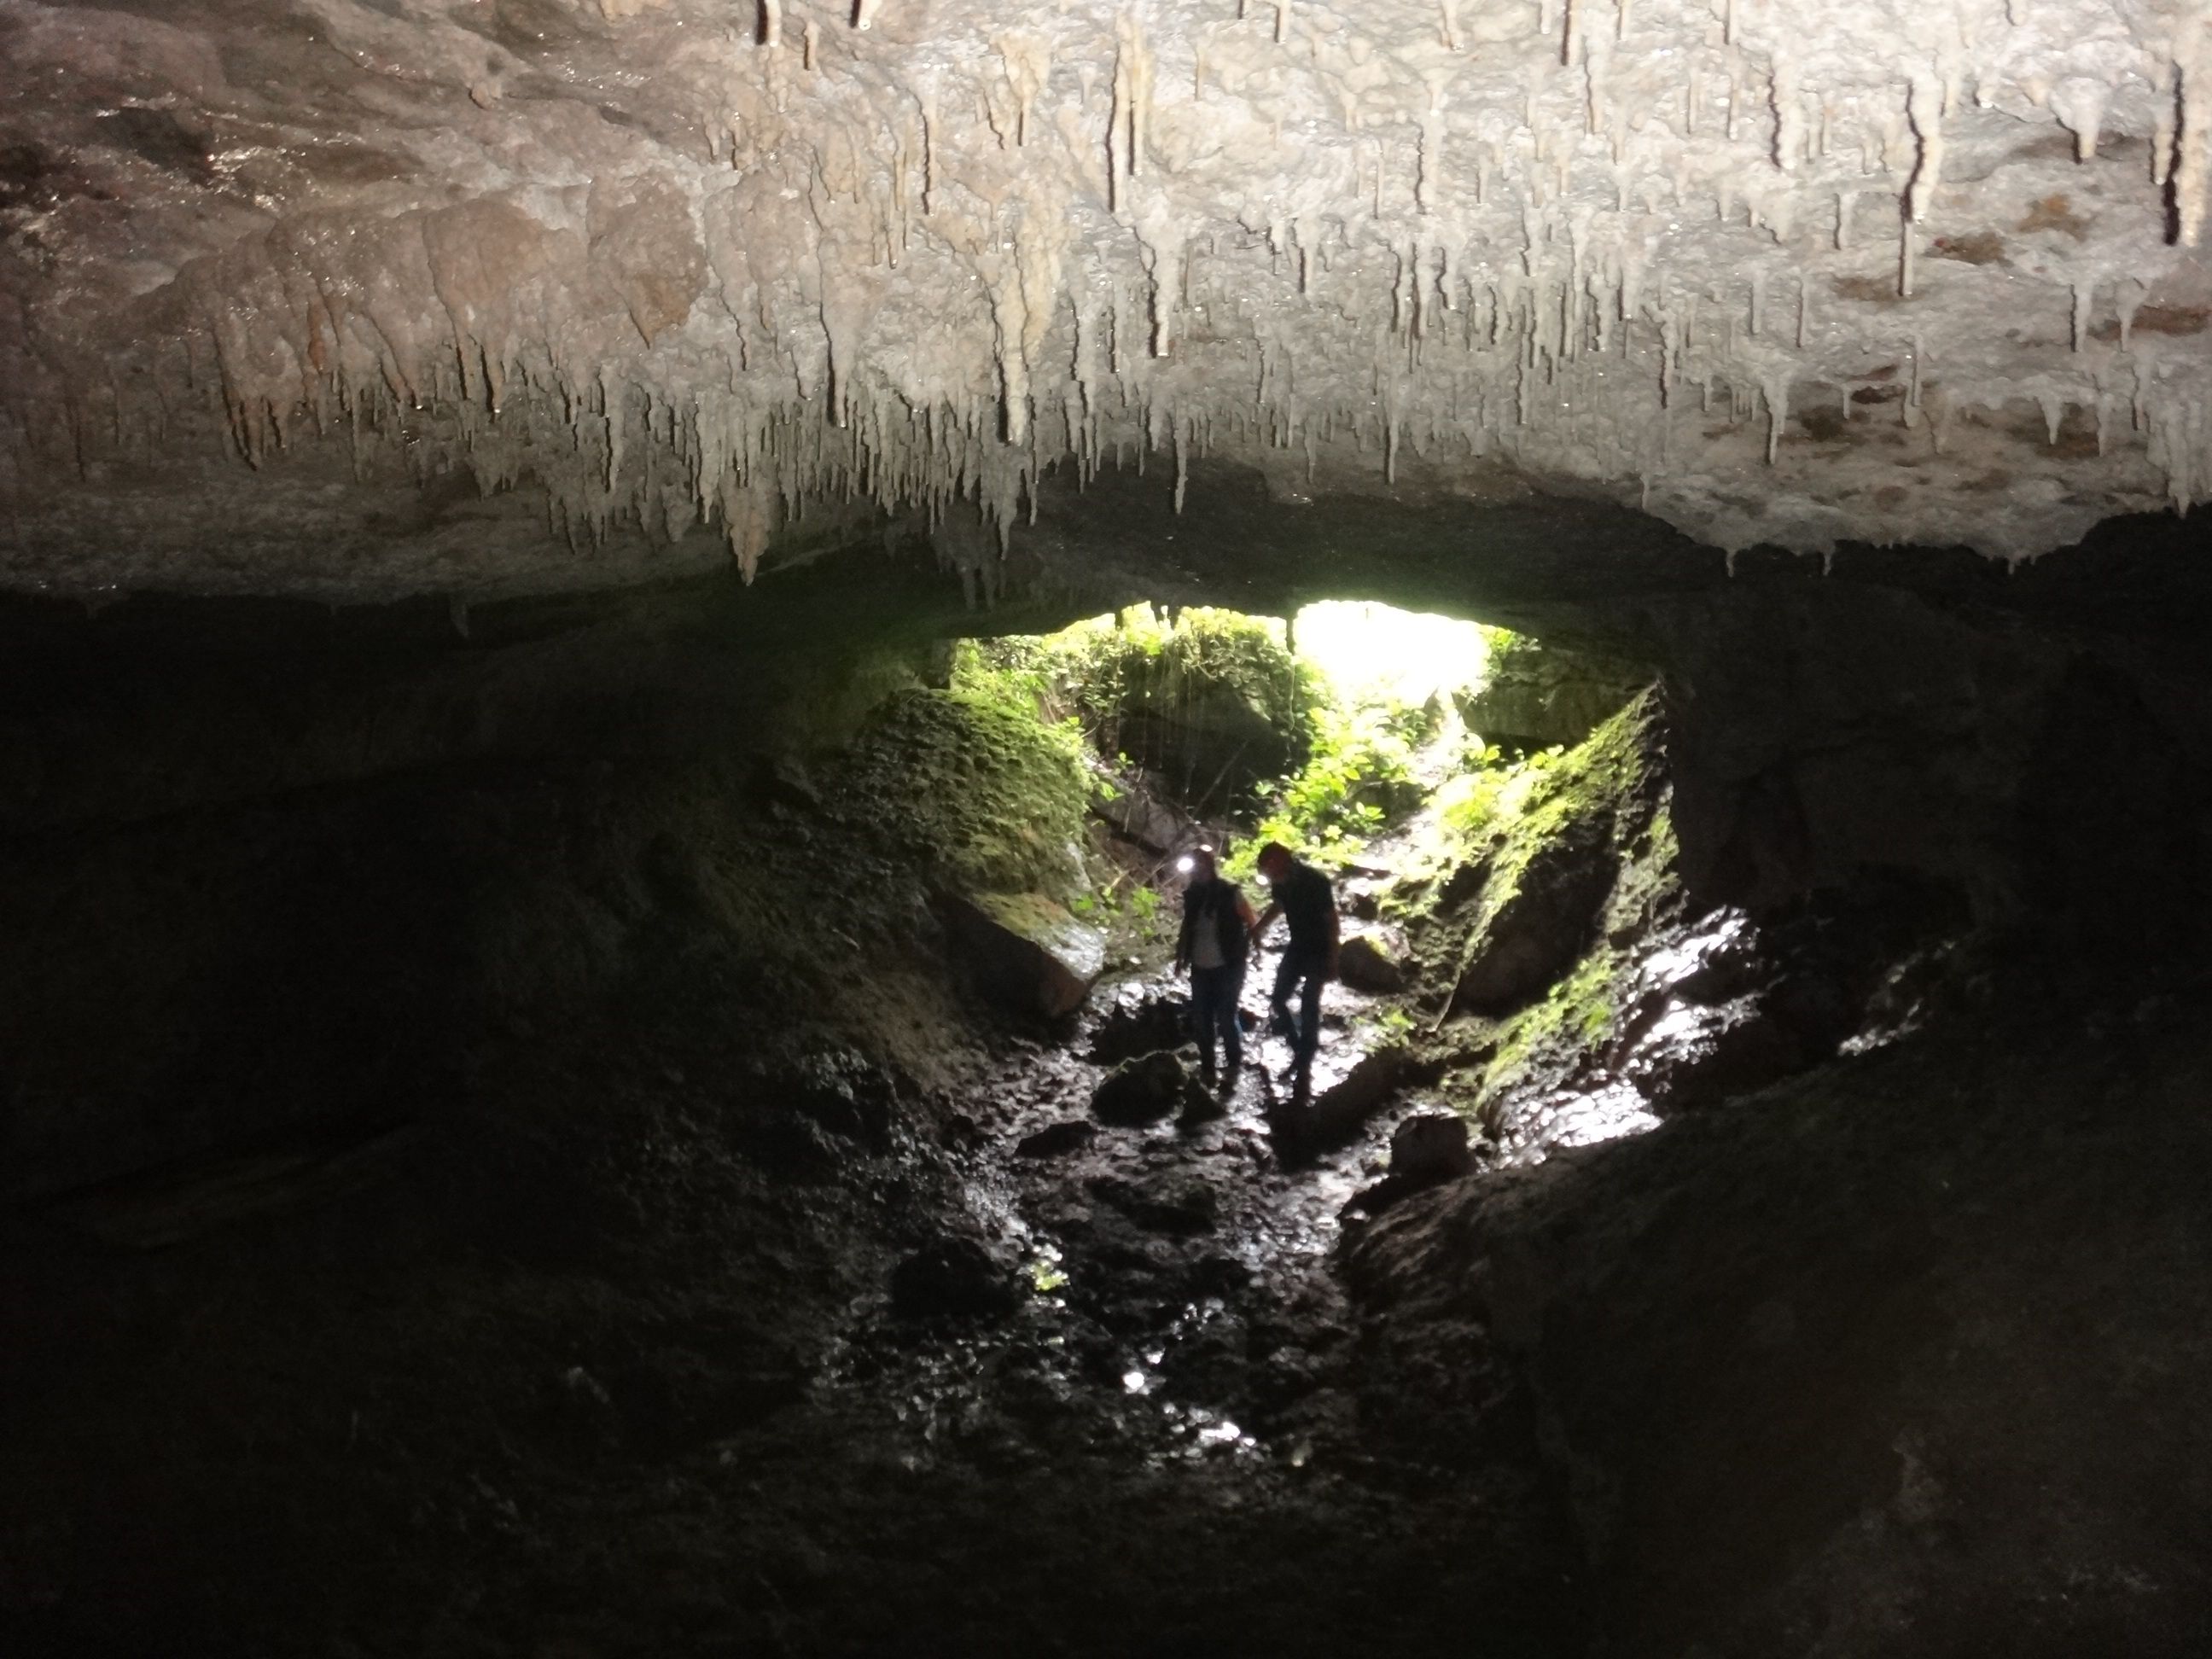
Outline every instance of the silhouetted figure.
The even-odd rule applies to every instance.
[[[1261,850],[1256,865],[1272,889],[1272,901],[1252,932],[1256,943],[1279,912],[1286,920],[1290,934],[1276,973],[1271,1003],[1274,1029],[1292,1042],[1294,1092],[1301,1097],[1310,1091],[1312,1060],[1318,1046],[1322,989],[1336,971],[1340,928],[1331,883],[1319,871],[1295,858],[1283,845],[1271,842]],[[1295,1020],[1291,1011],[1292,990],[1299,991],[1299,1009]]]
[[[1243,1060],[1238,1006],[1255,923],[1254,912],[1237,884],[1219,876],[1213,848],[1201,845],[1188,855],[1189,879],[1184,892],[1182,918],[1176,955],[1177,969],[1188,969],[1191,975],[1193,1018],[1200,1050],[1201,1077],[1210,1085],[1214,1081],[1217,1035],[1222,1045],[1225,1064],[1224,1085],[1233,1085]]]

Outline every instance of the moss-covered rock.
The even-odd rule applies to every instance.
[[[857,747],[842,787],[845,811],[872,817],[944,885],[967,893],[1041,893],[1065,902],[1085,886],[1080,844],[1091,782],[1076,733],[1040,722],[1034,709],[982,691],[916,689],[889,697]]]
[[[974,971],[980,988],[1002,1006],[1049,1020],[1061,1018],[1080,1007],[1105,963],[1105,936],[1102,931],[1079,921],[1065,907],[1040,895],[978,893],[970,896],[948,895],[941,905],[949,931]]]
[[[1601,726],[1587,742],[1540,771],[1513,810],[1499,811],[1480,824],[1467,850],[1468,861],[1486,864],[1487,873],[1462,948],[1449,1007],[1496,1015],[1510,1013],[1561,977],[1589,948],[1632,847],[1650,828],[1662,791],[1656,698],[1648,694]]]
[[[1522,750],[1581,743],[1655,678],[1650,670],[1620,659],[1555,647],[1526,635],[1490,630],[1488,669],[1480,689],[1459,700],[1460,712],[1468,726],[1492,743]]]
[[[1181,797],[1195,805],[1219,807],[1249,796],[1260,783],[1293,770],[1306,757],[1318,689],[1314,678],[1263,620],[1222,611],[1195,609],[1180,613],[1170,627],[1121,627],[1090,635],[1062,666],[1071,694],[1097,733],[1101,747],[1161,775]]]

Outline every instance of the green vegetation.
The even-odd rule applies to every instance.
[[[858,747],[848,785],[861,809],[876,817],[945,878],[971,891],[1035,891],[1072,899],[1087,888],[1080,850],[1091,783],[1080,731],[1071,723],[1040,721],[1036,707],[1004,683],[969,679],[947,692],[913,689],[890,698]]]
[[[1114,620],[1079,624],[1059,636],[1069,665],[1068,678],[1079,708],[1101,729],[1147,709],[1185,711],[1193,704],[1222,702],[1265,724],[1297,752],[1322,691],[1315,672],[1294,658],[1284,642],[1279,623],[1202,606],[1183,610],[1170,622],[1146,607],[1135,607]]]
[[[1116,754],[1118,726],[1147,710],[1182,709],[1194,703],[1231,702],[1296,745],[1323,693],[1317,672],[1291,656],[1278,621],[1205,607],[1187,608],[1169,619],[1147,605],[1081,622],[1051,635],[1006,637],[962,642],[955,669],[955,686],[993,684],[1026,690],[1047,719],[1075,717],[1103,754]]]
[[[1565,918],[1550,914],[1574,871],[1596,874],[1596,886],[1572,902],[1568,915],[1589,917],[1591,942],[1534,1000],[1504,1015],[1483,1034],[1487,1058],[1475,1096],[1487,1121],[1512,1094],[1559,1087],[1613,1042],[1632,991],[1627,956],[1607,941],[1648,922],[1680,892],[1674,878],[1674,845],[1656,771],[1656,705],[1644,698],[1622,710],[1574,749],[1547,750],[1512,765],[1492,763],[1459,779],[1439,795],[1428,832],[1419,843],[1412,889],[1422,896],[1400,914],[1423,932],[1437,956],[1458,962],[1462,984],[1470,963],[1493,945],[1500,927],[1523,935],[1531,926],[1557,927]],[[1429,908],[1451,874],[1470,866],[1484,871],[1477,900],[1446,917]]]
[[[1357,605],[1311,606],[1300,618],[1319,656],[1293,653],[1283,622],[1194,606],[1169,617],[1145,605],[1078,623],[1053,635],[963,642],[955,659],[954,690],[1079,732],[1102,757],[1155,773],[1198,811],[1224,813],[1249,826],[1226,860],[1231,873],[1247,878],[1258,845],[1279,840],[1324,866],[1341,866],[1421,806],[1437,779],[1460,769],[1492,767],[1500,757],[1469,742],[1454,699],[1480,676],[1486,647],[1473,626]]]
[[[1428,710],[1382,702],[1348,707],[1324,705],[1316,714],[1310,758],[1303,769],[1278,785],[1271,810],[1254,829],[1253,846],[1273,840],[1301,846],[1308,856],[1323,863],[1342,864],[1358,853],[1366,840],[1417,809],[1426,793],[1414,773],[1418,748],[1435,735],[1435,722]]]
[[[1625,998],[1619,981],[1623,963],[1601,943],[1579,960],[1571,972],[1551,987],[1544,999],[1509,1016],[1494,1032],[1495,1052],[1485,1072],[1478,1097],[1494,1099],[1506,1086],[1522,1081],[1534,1066],[1556,1066],[1567,1058],[1601,1048],[1611,1037]]]
[[[1374,651],[1349,655],[1348,641],[1331,641],[1332,655],[1346,665],[1343,676],[1324,676],[1306,763],[1276,784],[1242,854],[1231,859],[1232,872],[1248,874],[1251,854],[1267,841],[1281,841],[1323,867],[1340,867],[1357,859],[1372,838],[1401,823],[1423,805],[1443,779],[1464,793],[1489,786],[1457,780],[1487,778],[1501,757],[1463,728],[1455,701],[1481,674],[1484,657],[1462,637],[1468,627],[1433,618],[1397,617],[1396,625],[1413,630],[1403,661]],[[1376,606],[1315,608],[1373,613]],[[1370,615],[1347,618],[1348,624],[1373,620]]]

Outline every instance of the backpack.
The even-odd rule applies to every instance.
[[[1235,965],[1244,961],[1249,942],[1237,908],[1241,889],[1234,883],[1217,876],[1207,885],[1212,890],[1200,908],[1192,914],[1191,933],[1210,919],[1215,928],[1218,943],[1224,964]]]

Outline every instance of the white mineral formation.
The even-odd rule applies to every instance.
[[[840,514],[979,515],[996,534],[939,539],[983,562],[1056,469],[1073,480],[1155,453],[1163,498],[1204,491],[1203,456],[1409,499],[1500,476],[1638,504],[1723,547],[1917,540],[2028,556],[2114,513],[2190,504],[2211,482],[2212,282],[2197,250],[2212,198],[2212,0],[298,0],[286,8],[0,2],[0,582],[380,592],[588,574],[595,549],[713,526],[748,572],[794,523]],[[483,514],[532,503],[538,554],[470,527]],[[291,523],[292,545],[247,524]]]

